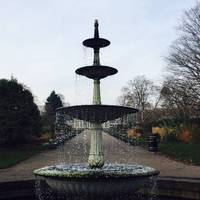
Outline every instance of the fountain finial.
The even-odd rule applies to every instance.
[[[95,26],[94,34],[94,38],[99,38],[99,34],[98,25],[99,27],[98,21],[99,20],[95,19],[94,28]]]
[[[95,26],[98,26],[98,19],[95,19]]]
[[[100,38],[99,36],[99,32],[98,28],[99,24],[97,19],[95,19],[94,24],[94,37],[92,38],[87,39],[83,41],[83,45],[87,47],[93,48],[95,50],[99,50],[99,49],[110,45],[110,41],[106,40],[108,39]]]

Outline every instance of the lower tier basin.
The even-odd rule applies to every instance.
[[[62,165],[48,166],[34,171],[34,173],[38,178],[46,181],[50,188],[60,193],[66,194],[70,196],[79,197],[87,197],[87,199],[102,199],[105,197],[121,196],[129,194],[133,194],[139,190],[139,189],[147,187],[152,177],[156,177],[159,173],[158,171],[150,167],[139,165],[112,164],[105,164],[102,168],[98,169],[92,169],[88,166],[83,164],[74,164],[72,165]]]

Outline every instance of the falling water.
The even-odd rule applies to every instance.
[[[85,46],[82,46],[83,50],[83,57],[84,65],[86,66],[88,62],[88,59],[87,52],[88,54],[87,49]]]
[[[62,144],[58,146],[57,149],[57,163],[64,164],[66,163],[65,154],[64,148],[64,144]]]
[[[83,149],[84,155],[87,155],[87,136],[85,133],[83,136],[83,145],[84,145]],[[89,129],[88,124],[86,124],[85,127],[86,128],[88,129],[88,127]]]
[[[150,197],[148,198],[151,200],[157,200],[158,196],[158,190],[157,181],[158,177],[157,176],[153,177],[153,175],[150,179],[150,184],[149,188],[150,192],[149,190]]]
[[[39,200],[54,200],[53,190],[48,187],[45,187],[45,182],[40,179],[36,179],[35,184],[35,194],[38,199]]]

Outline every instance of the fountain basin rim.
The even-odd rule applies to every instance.
[[[57,109],[56,111],[61,114],[65,114],[70,116],[73,118],[90,122],[91,123],[99,123],[99,124],[103,123],[107,121],[114,120],[122,117],[125,115],[134,113],[138,112],[138,110],[134,108],[121,106],[113,105],[106,105],[100,104],[102,105],[78,105],[66,107],[62,107]]]
[[[61,179],[79,180],[92,179],[112,179],[135,178],[139,178],[153,176],[157,176],[159,173],[159,171],[154,169],[154,168],[149,167],[140,165],[119,165],[119,164],[114,166],[118,167],[123,166],[121,167],[127,166],[127,169],[125,167],[125,170],[129,170],[132,166],[133,170],[133,171],[122,171],[118,170],[117,169],[113,171],[98,169],[92,169],[87,171],[81,170],[83,171],[75,171],[65,170],[67,171],[51,170],[56,166],[48,166],[35,170],[34,173],[36,177],[48,178]],[[76,164],[72,165],[70,165],[75,167],[80,165],[74,165]],[[82,166],[86,166],[84,165],[82,165]],[[136,171],[134,171],[134,170],[138,170]],[[143,170],[145,169],[146,171]]]
[[[75,108],[80,107],[106,107],[119,108],[130,109],[136,111],[134,112],[138,112],[138,109],[126,106],[114,105],[102,104],[98,105],[100,104],[85,104],[81,105],[74,105],[72,106],[60,107],[55,110],[57,111],[67,108],[71,108],[75,107],[73,108],[77,107]]]

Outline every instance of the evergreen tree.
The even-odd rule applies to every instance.
[[[56,91],[52,91],[47,100],[45,104],[45,112],[43,114],[43,131],[45,131],[49,132],[53,134],[54,132],[55,127],[56,113],[56,109],[60,107],[63,107],[63,103],[59,95],[54,92]]]
[[[39,136],[41,128],[41,119],[39,111],[37,106],[34,102],[33,96],[29,90],[23,85],[17,82],[17,80],[12,78],[11,80],[1,79],[0,82],[0,142],[8,145],[12,144],[23,143],[27,141],[34,136]]]

